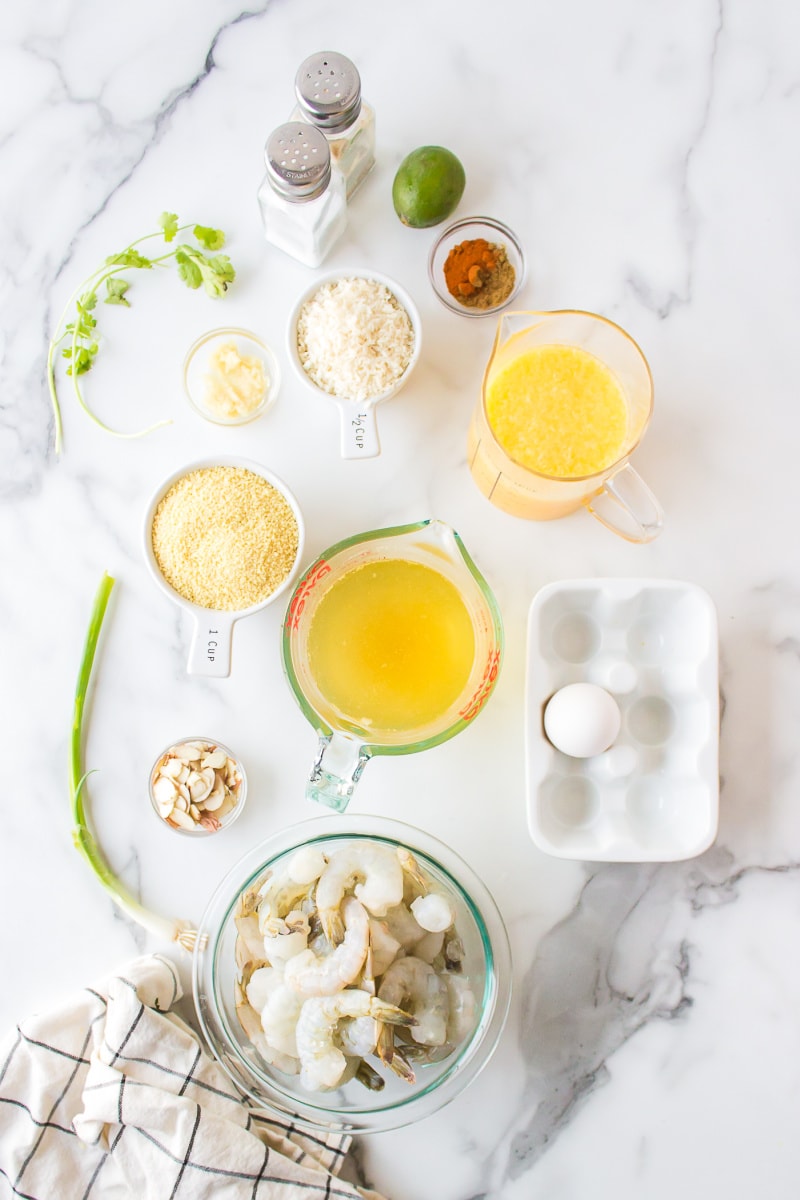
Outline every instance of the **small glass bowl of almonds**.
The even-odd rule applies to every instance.
[[[190,737],[172,743],[159,754],[149,776],[149,795],[156,815],[170,828],[184,834],[206,836],[229,826],[241,812],[246,798],[246,777],[243,767],[227,747],[213,739],[202,737]]]

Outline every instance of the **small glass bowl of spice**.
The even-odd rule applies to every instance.
[[[220,425],[242,425],[263,414],[276,400],[280,381],[278,361],[271,349],[253,333],[234,327],[213,329],[197,339],[187,353],[184,363],[184,387],[190,403],[196,412],[207,420]]]
[[[246,796],[246,778],[244,769],[228,748],[215,740],[204,737],[190,737],[171,744],[159,754],[149,775],[149,794],[156,815],[169,827],[178,832],[195,836],[207,836],[227,827],[236,819],[243,808]]]
[[[469,316],[486,316],[497,312],[510,303],[519,292],[525,277],[525,261],[522,248],[515,234],[506,226],[493,218],[476,216],[459,219],[448,226],[432,246],[428,264],[430,281],[438,298],[450,311]]]

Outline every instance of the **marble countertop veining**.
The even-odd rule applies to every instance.
[[[9,762],[0,853],[2,1028],[151,946],[98,888],[71,844],[65,773],[73,688],[93,595],[105,569],[118,579],[95,682],[87,750],[97,834],[115,868],[152,909],[198,918],[216,881],[251,845],[287,823],[314,815],[302,795],[316,741],[281,677],[279,605],[235,626],[230,679],[187,677],[188,627],[146,574],[140,522],[152,488],[182,463],[216,452],[249,455],[280,474],[296,493],[307,522],[306,560],[351,532],[433,516],[455,525],[498,596],[507,635],[506,662],[493,700],[468,732],[427,753],[370,763],[352,809],[399,816],[449,842],[477,870],[495,896],[509,928],[515,964],[512,1013],[496,1055],[474,1086],[423,1124],[357,1141],[347,1170],[395,1200],[543,1200],[795,1197],[800,1169],[800,839],[797,732],[800,709],[800,564],[794,550],[800,422],[794,359],[800,287],[800,9],[782,0],[677,0],[485,4],[410,0],[392,11],[358,0],[334,6],[319,0],[109,5],[84,0],[51,0],[6,11],[0,51],[0,512],[3,727]],[[721,703],[721,821],[715,845],[697,859],[669,864],[593,864],[547,858],[528,838],[524,807],[523,699],[526,616],[536,590],[555,579],[609,575],[688,579],[708,590],[719,612]],[[428,142],[449,146],[465,164],[468,185],[457,213],[491,213],[517,231],[530,261],[520,308],[588,308],[623,324],[646,351],[656,384],[655,417],[633,461],[665,506],[665,532],[649,547],[617,539],[583,513],[545,525],[518,520],[493,509],[473,485],[466,462],[465,432],[494,333],[494,320],[465,321],[441,308],[427,281],[426,256],[435,232],[403,228],[391,210],[391,180],[402,156]],[[292,378],[285,350],[286,313],[310,272],[264,243],[255,197],[266,134],[289,115],[295,67],[309,52],[337,48],[355,60],[377,117],[378,164],[352,205],[348,230],[324,266],[370,266],[397,278],[417,300],[424,326],[424,354],[409,386],[378,412],[383,454],[360,464],[339,459],[337,416]],[[128,430],[169,415],[174,423],[138,441],[106,436],[81,413],[61,376],[65,453],[56,460],[45,370],[48,337],[70,293],[103,257],[151,229],[163,209],[225,229],[239,279],[222,302],[184,291],[171,276],[136,278],[130,311],[102,308],[103,347],[84,389],[104,420]],[[229,832],[198,845],[160,829],[148,808],[145,775],[160,746],[192,729],[218,737],[241,754],[251,781],[249,807]],[[285,375],[277,406],[252,426],[220,431],[200,421],[182,396],[181,358],[195,336],[222,322],[253,328],[277,349]]]

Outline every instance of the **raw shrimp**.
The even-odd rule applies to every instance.
[[[400,943],[401,947],[409,954],[415,945],[427,932],[421,927],[405,904],[398,904],[385,913],[385,924],[391,936]]]
[[[286,873],[267,880],[260,890],[257,908],[260,930],[264,931],[269,921],[276,918],[284,918],[294,909],[300,908],[314,885],[313,883],[296,883]]]
[[[373,977],[380,977],[397,956],[401,949],[401,944],[390,932],[386,922],[375,918],[369,918],[370,944],[372,956],[372,971]]]
[[[403,872],[397,856],[388,846],[371,842],[353,842],[334,852],[316,884],[316,900],[323,928],[331,941],[338,944],[343,935],[339,907],[346,892],[352,885],[355,896],[373,916],[383,916],[387,909],[401,902],[403,893]]]
[[[302,996],[329,996],[339,992],[355,979],[364,964],[369,946],[369,920],[364,906],[352,896],[346,896],[341,907],[341,916],[344,932],[343,939],[330,954],[324,957],[317,957],[312,950],[306,950],[287,961],[285,968],[285,980]]]
[[[431,932],[444,932],[452,926],[455,918],[453,906],[447,898],[440,893],[431,892],[427,895],[418,897],[411,903],[410,908],[412,913],[419,924],[424,930]]]
[[[461,976],[449,974],[444,977],[449,999],[449,1013],[447,1021],[447,1039],[457,1045],[471,1035],[475,1027],[477,1017],[475,996],[469,982]]]
[[[348,1060],[343,1052],[336,1044],[339,1022],[350,1018],[371,1017],[386,1025],[412,1025],[415,1019],[398,1008],[359,989],[348,989],[333,996],[312,997],[304,1001],[296,1028],[297,1047],[301,1070],[300,1083],[308,1090],[328,1090],[338,1085],[348,1066]]]
[[[413,952],[415,957],[422,959],[426,963],[433,964],[434,962],[441,953],[444,941],[444,932],[428,932],[414,945]]]
[[[266,958],[266,954],[263,937],[259,929],[258,916],[252,912],[245,915],[239,915],[234,918],[237,931],[236,956],[237,964],[240,969],[244,969],[248,962],[263,962]]]
[[[309,885],[315,882],[322,873],[328,861],[326,856],[320,848],[312,844],[303,847],[294,854],[288,865],[288,876],[293,883]]]
[[[405,1007],[417,1020],[411,1031],[414,1040],[425,1045],[442,1045],[446,1039],[449,1004],[446,985],[429,964],[413,956],[407,956],[396,960],[385,973],[378,989],[379,998],[399,1007]]]
[[[282,970],[267,965],[254,971],[246,985],[246,994],[248,1002],[256,1011],[261,1012],[266,1005],[271,994],[284,983]]]
[[[378,1024],[372,1016],[362,1016],[353,1018],[342,1022],[338,1038],[339,1046],[346,1055],[351,1056],[363,1057],[374,1052],[376,1047],[378,1034]]]
[[[261,1023],[267,1042],[272,1049],[294,1058],[298,1058],[296,1035],[296,1027],[303,1001],[287,983],[282,983],[271,992],[261,1013]]]
[[[236,995],[236,1013],[245,1033],[264,1061],[286,1074],[293,1075],[299,1072],[299,1062],[296,1056],[287,1055],[270,1046],[265,1036],[259,1015],[245,997],[242,989],[237,984]]]
[[[402,846],[397,846],[397,853],[404,875],[404,901],[410,905],[415,898],[426,895],[428,890],[428,883],[411,851]]]
[[[285,918],[271,917],[264,923],[263,940],[266,956],[271,963],[287,961],[306,949],[310,927],[308,917],[298,910],[292,910]]]

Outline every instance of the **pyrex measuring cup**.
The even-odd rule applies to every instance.
[[[212,677],[227,677],[230,673],[232,632],[235,621],[261,611],[288,590],[297,573],[303,552],[304,538],[304,523],[297,501],[283,481],[257,463],[243,457],[221,455],[191,463],[174,472],[157,487],[148,504],[143,525],[143,545],[145,561],[152,577],[160,589],[191,617],[192,633],[187,668],[188,674]],[[244,468],[263,478],[281,494],[291,509],[297,523],[298,543],[292,567],[280,585],[260,602],[239,610],[225,610],[205,608],[186,599],[169,584],[160,570],[153,548],[153,520],[160,501],[177,481],[190,472],[212,467],[229,467]]]
[[[468,460],[475,483],[493,504],[509,514],[538,521],[562,517],[584,506],[608,528],[632,542],[649,542],[659,535],[664,517],[659,502],[627,461],[644,435],[653,410],[653,386],[650,370],[642,352],[630,336],[615,323],[591,313],[569,310],[548,312],[512,312],[500,317],[491,355],[484,374],[481,396],[475,409],[468,435]],[[571,346],[587,352],[611,371],[622,391],[627,411],[627,425],[621,447],[613,462],[595,473],[577,476],[544,475],[519,462],[500,444],[487,413],[487,393],[500,374],[519,357],[541,346]]]
[[[285,673],[302,711],[319,735],[318,752],[306,790],[308,797],[343,812],[367,762],[374,754],[399,755],[427,749],[454,736],[473,721],[492,692],[500,669],[503,646],[502,622],[495,598],[454,530],[439,520],[363,532],[331,546],[308,568],[292,594],[284,623],[282,649]],[[402,677],[403,663],[433,659],[440,651],[444,629],[452,631],[452,656],[459,656],[459,674],[453,674],[453,694],[437,693],[438,709],[427,709],[426,683]],[[376,719],[371,696],[391,692],[387,671],[399,671],[398,693],[419,690],[419,718],[412,712],[398,720]],[[335,662],[328,651],[341,658],[341,679],[353,680],[361,670],[374,672],[375,689],[365,688],[355,716],[335,692],[337,680],[320,683],[325,663]],[[389,598],[388,592],[360,607],[352,589],[405,577],[406,590]],[[326,626],[336,587],[343,601],[341,621],[334,646],[321,649],[319,629]],[[365,657],[375,646],[375,629],[385,618],[387,633],[385,647],[379,642],[377,657],[365,666]],[[451,606],[443,624],[437,607],[440,601]],[[443,667],[432,683],[439,690],[447,670]],[[420,600],[429,582],[434,585],[430,599]]]

